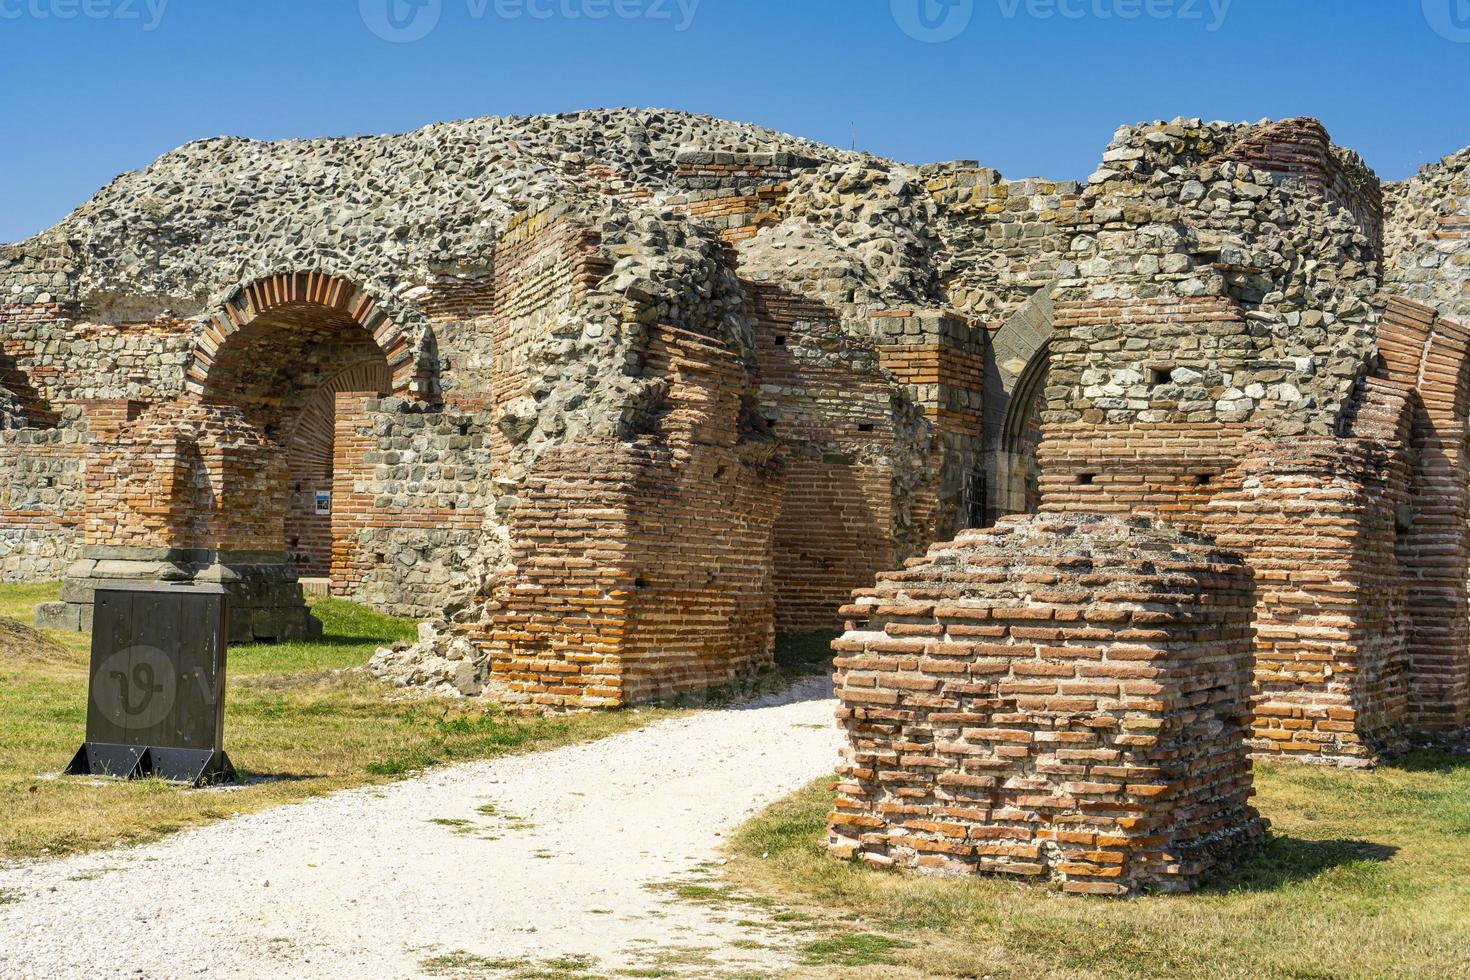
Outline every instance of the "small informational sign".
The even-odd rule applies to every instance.
[[[222,745],[228,597],[222,587],[137,583],[96,590],[86,740],[66,771],[72,775],[152,776],[199,785],[233,779],[235,774]]]
[[[315,511],[317,515],[331,515],[332,492],[328,490],[324,491],[318,490],[315,495]]]

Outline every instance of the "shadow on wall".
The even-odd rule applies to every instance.
[[[1333,869],[1388,862],[1398,853],[1397,847],[1356,840],[1312,840],[1272,834],[1259,852],[1233,871],[1200,889],[1200,894],[1223,894],[1243,892],[1270,892],[1295,883],[1307,881]]]

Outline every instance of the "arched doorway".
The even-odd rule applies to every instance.
[[[292,571],[302,579],[330,579],[334,555],[343,553],[354,515],[339,513],[337,485],[351,482],[367,463],[363,439],[341,437],[344,431],[355,434],[368,400],[390,394],[411,372],[412,359],[390,321],[373,312],[375,304],[363,294],[334,278],[310,274],[278,277],[248,287],[226,309],[226,316],[215,321],[216,330],[225,334],[212,352],[200,351],[191,375],[203,403],[237,407],[270,438],[284,446],[287,463],[282,539]]]
[[[998,489],[997,516],[1014,513],[1035,513],[1041,508],[1040,469],[1038,455],[1043,429],[1042,415],[1045,405],[1044,393],[1050,366],[1049,349],[1045,346],[1035,354],[1023,373],[1011,397],[1005,422],[1002,431],[1001,452],[1004,468]]]
[[[285,539],[292,566],[302,579],[330,579],[335,542],[348,531],[340,520],[334,531],[334,518],[340,497],[333,484],[338,475],[349,481],[352,473],[365,465],[361,453],[352,451],[348,440],[338,438],[338,428],[352,416],[360,416],[365,399],[387,393],[391,383],[385,361],[368,358],[341,371],[314,390],[298,413],[285,439],[289,472],[289,501],[287,505]]]
[[[180,399],[148,405],[88,444],[83,558],[69,569],[56,622],[78,629],[89,629],[95,589],[122,579],[223,584],[229,593],[231,642],[297,640],[319,633],[320,624],[307,613],[287,531],[302,532],[295,488],[311,494],[312,516],[332,517],[330,540],[310,545],[308,563],[335,552],[332,542],[342,539],[331,502],[345,475],[367,464],[377,444],[371,429],[367,400],[390,391],[414,399],[435,389],[420,364],[429,362],[433,337],[425,329],[412,346],[371,297],[343,281],[320,273],[277,275],[242,289],[205,325],[194,350]],[[372,499],[354,501],[359,522],[372,519]],[[330,474],[323,515],[315,514],[322,481]]]
[[[1040,507],[1040,476],[1038,458],[1050,358],[1050,343],[1053,332],[1053,315],[1049,289],[1043,289],[1017,310],[989,340],[984,387],[985,487],[984,525],[989,526],[1004,515],[1035,512]]]

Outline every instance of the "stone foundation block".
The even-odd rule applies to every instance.
[[[946,874],[996,873],[1051,881],[1067,892],[1112,895],[1143,891],[1185,891],[1263,840],[1267,824],[1250,805],[1252,773],[1246,742],[1251,706],[1253,586],[1240,557],[1154,520],[1047,516],[1005,519],[994,529],[967,532],[883,578],[844,609],[850,628],[835,644],[840,720],[850,740],[836,807],[830,818],[829,847],[840,856]]]

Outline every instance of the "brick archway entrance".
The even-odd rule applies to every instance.
[[[368,400],[394,393],[409,394],[419,385],[408,343],[390,320],[377,313],[375,301],[339,280],[314,274],[278,276],[246,288],[212,324],[206,340],[223,336],[197,352],[191,378],[198,400],[239,409],[284,449],[287,469],[286,499],[277,505],[283,525],[283,546],[293,572],[301,578],[330,579],[343,585],[354,521],[363,518],[351,510],[355,480],[367,465],[367,445],[360,435]]]
[[[301,578],[328,579],[333,576],[334,555],[345,551],[339,542],[351,533],[350,516],[338,506],[350,497],[355,476],[367,464],[352,431],[363,414],[365,399],[388,393],[391,383],[386,363],[367,359],[337,373],[315,390],[297,415],[284,439],[290,476],[285,535],[292,566]]]
[[[210,321],[197,344],[179,400],[134,406],[113,428],[94,428],[87,468],[88,514],[82,560],[68,571],[63,604],[52,613],[58,625],[88,628],[94,589],[119,579],[213,582],[231,591],[231,637],[233,641],[298,639],[321,629],[305,608],[299,577],[331,560],[334,540],[349,533],[334,526],[331,503],[337,482],[364,467],[371,439],[360,438],[368,399],[395,392],[411,398],[431,389],[413,346],[371,297],[341,280],[315,273],[277,275],[245,287]],[[350,439],[341,439],[345,415]]]
[[[258,334],[261,326],[278,331],[296,326],[309,333],[356,328],[380,351],[388,366],[392,391],[405,397],[421,397],[431,386],[410,339],[372,296],[343,279],[321,272],[277,274],[254,282],[240,289],[206,325],[204,333],[194,348],[185,381],[186,393],[217,400],[232,382],[227,376],[231,350],[240,351],[238,334]]]

